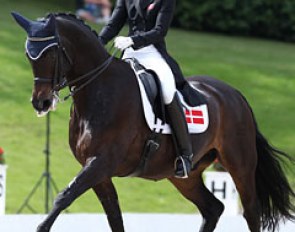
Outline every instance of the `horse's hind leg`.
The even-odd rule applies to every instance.
[[[251,232],[259,232],[260,230],[260,212],[258,204],[256,195],[255,176],[253,176],[251,172],[249,175],[245,174],[244,176],[238,176],[234,177],[234,180],[236,184],[237,189],[240,195],[241,201],[244,209],[244,213],[243,214],[247,222],[249,228]]]
[[[203,222],[199,232],[212,232],[215,228],[220,216],[224,210],[224,206],[205,186],[200,171],[190,172],[190,175],[188,179],[181,179],[171,178],[170,180],[174,185],[182,194],[186,198],[196,205],[200,211],[203,217]]]
[[[122,215],[119,204],[117,193],[115,188],[111,180],[108,180],[93,187],[93,189],[96,194],[101,202],[108,219],[109,224],[113,232],[124,232],[124,229]]]
[[[247,222],[249,228],[251,232],[259,232],[260,230],[260,211],[259,206],[257,201],[256,188],[255,177],[255,173],[253,173],[253,170],[249,170],[248,172],[242,173],[236,170],[229,170],[230,173],[233,178],[235,184],[240,196],[242,205],[243,205],[244,212],[243,214]]]
[[[260,232],[260,209],[257,201],[256,186],[255,176],[256,170],[257,156],[257,152],[254,144],[248,138],[243,138],[242,140],[237,140],[231,144],[236,144],[223,149],[220,152],[220,158],[223,165],[231,175],[234,181],[240,196],[244,211],[243,214],[247,222],[249,228],[251,232]]]

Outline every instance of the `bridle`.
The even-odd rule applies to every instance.
[[[59,36],[55,35],[55,36],[39,38],[33,37],[28,37],[27,40],[35,42],[41,41],[44,42],[54,39],[58,41],[51,46],[47,46],[45,50],[41,51],[43,52],[52,47],[57,46],[57,55],[55,61],[55,67],[54,74],[53,78],[39,77],[34,77],[34,83],[52,83],[52,95],[61,102],[65,101],[74,95],[83,88],[88,85],[104,72],[109,66],[118,52],[118,49],[114,49],[112,55],[106,59],[103,63],[99,65],[95,68],[71,81],[67,81],[66,74],[69,70],[63,70],[65,60],[72,68],[73,62],[67,51],[60,41]],[[65,88],[65,87],[69,87],[71,92],[62,99],[59,98],[59,91]],[[85,80],[85,82],[76,87],[75,84],[79,82]]]
[[[29,59],[34,60],[34,61],[39,59],[43,53],[47,51],[48,49],[53,47],[57,47],[57,55],[55,61],[55,65],[54,74],[53,78],[38,77],[34,77],[34,82],[37,83],[51,83],[53,91],[59,91],[57,87],[62,83],[66,82],[65,75],[65,71],[64,74],[62,68],[64,63],[62,62],[64,61],[63,56],[67,57],[66,58],[66,61],[72,66],[73,63],[70,57],[63,46],[61,46],[59,40],[57,40],[57,42],[53,42],[47,46],[42,51],[40,56],[40,54],[35,58],[34,59],[30,56],[28,55]],[[51,36],[49,37],[37,37],[39,38],[33,37],[28,37],[27,39],[28,41],[37,42],[47,42],[51,40],[56,41],[57,38],[56,36]],[[27,54],[29,54],[28,50],[27,49]]]

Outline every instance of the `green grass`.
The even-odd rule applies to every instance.
[[[187,76],[198,74],[202,74],[216,77],[234,86],[244,94],[253,108],[255,114],[261,130],[266,137],[276,146],[290,154],[295,155],[295,120],[295,76],[295,46],[291,44],[262,40],[189,32],[178,30],[171,30],[167,39],[169,51],[178,60]],[[68,11],[67,7],[56,4],[40,1],[14,1],[2,0],[0,11],[0,137],[0,144],[5,150],[8,167],[7,200],[7,213],[15,213],[41,175],[44,168],[45,126],[45,118],[37,118],[29,102],[33,81],[30,67],[24,55],[24,43],[26,35],[14,22],[9,13],[12,10],[18,11],[30,18],[40,17],[51,11]],[[133,178],[124,179],[114,178],[123,211],[132,212],[171,212],[188,213],[195,212],[195,207],[190,203],[182,198],[174,188],[166,181],[161,181],[156,183]],[[58,105],[58,110],[51,114],[51,169],[53,177],[59,188],[65,187],[81,168],[70,153],[68,142],[68,125],[70,102]],[[89,191],[69,207],[70,212],[97,212],[102,210],[93,193]],[[42,186],[29,203],[40,212],[44,212],[43,199],[44,187]],[[294,185],[294,174],[289,174],[289,178]],[[91,25],[95,28],[100,29],[95,25]]]

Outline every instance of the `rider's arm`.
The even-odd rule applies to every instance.
[[[158,13],[156,21],[154,28],[149,31],[140,33],[131,37],[134,43],[133,48],[137,49],[143,47],[156,43],[162,40],[163,40],[167,33],[172,20],[175,6],[175,0],[163,0],[162,5]]]
[[[100,32],[99,37],[102,43],[105,44],[106,44],[117,35],[118,35],[120,31],[124,25],[127,19],[127,12],[125,2],[124,0],[118,0],[115,7],[110,20],[109,21]]]

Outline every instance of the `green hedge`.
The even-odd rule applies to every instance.
[[[182,0],[177,2],[177,6],[173,24],[178,27],[193,30],[217,32],[239,35],[250,35],[289,41],[295,41],[295,0],[212,0]]]

